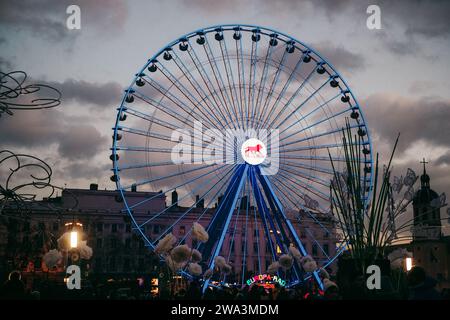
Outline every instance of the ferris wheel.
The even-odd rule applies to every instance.
[[[268,263],[276,260],[294,245],[304,256],[312,254],[310,244],[322,255],[317,268],[328,267],[345,248],[346,243],[335,241],[336,250],[326,250],[316,232],[335,234],[333,223],[323,223],[330,214],[330,185],[333,175],[330,156],[338,170],[346,171],[341,130],[347,125],[361,143],[361,154],[356,157],[363,167],[364,196],[368,198],[372,183],[372,150],[368,130],[358,102],[344,80],[331,64],[312,48],[281,32],[262,27],[249,25],[219,25],[191,32],[170,43],[149,59],[137,73],[125,93],[117,113],[112,146],[113,180],[121,194],[125,211],[131,218],[135,229],[151,250],[168,233],[183,229],[177,238],[178,244],[188,243],[202,252],[204,268],[213,268],[217,255],[234,260],[234,269],[243,283],[249,267],[256,273],[264,271]],[[137,215],[140,207],[162,195],[172,199],[164,208],[147,216]],[[306,272],[295,263],[286,280],[293,284],[312,277],[322,286],[318,271]],[[210,234],[207,243],[197,243],[191,239],[189,226],[194,222],[202,224]],[[134,188],[151,192],[147,200],[133,203],[129,190]],[[155,222],[160,226],[156,233],[149,232],[145,227]]]

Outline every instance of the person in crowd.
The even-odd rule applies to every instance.
[[[1,291],[1,297],[4,299],[12,300],[16,300],[25,299],[26,295],[25,286],[21,279],[21,275],[19,271],[12,271],[9,275],[8,279],[4,284]]]
[[[418,266],[415,266],[408,272],[407,279],[410,294],[409,295],[409,300],[441,300],[441,296],[435,288],[437,281],[432,278],[427,276],[424,269]]]

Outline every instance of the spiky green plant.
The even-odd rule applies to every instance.
[[[389,179],[391,164],[399,138],[396,139],[388,164],[381,174],[381,187],[379,176],[380,175],[378,153],[376,157],[372,194],[369,204],[364,197],[366,193],[364,180],[363,167],[361,159],[363,144],[361,137],[353,135],[350,126],[347,120],[346,127],[342,129],[343,136],[342,138],[345,156],[345,173],[338,172],[329,152],[334,175],[333,181],[330,185],[330,194],[333,213],[337,219],[338,227],[343,234],[343,239],[346,243],[353,259],[360,265],[360,269],[365,270],[366,265],[371,264],[379,257],[384,255],[384,250],[387,239],[384,225],[390,185]]]

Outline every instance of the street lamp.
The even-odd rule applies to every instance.
[[[71,231],[70,234],[70,247],[73,248],[77,248],[78,242],[78,232],[76,231]]]
[[[413,265],[413,261],[411,257],[406,257],[405,262],[406,267],[406,271],[410,271],[412,269]]]
[[[70,245],[69,243],[70,248],[76,248],[78,247],[79,233],[78,231],[81,230],[81,229],[83,225],[79,222],[69,222],[65,224],[66,227],[70,233]]]

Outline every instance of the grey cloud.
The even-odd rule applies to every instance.
[[[348,50],[342,46],[334,46],[328,43],[318,43],[311,46],[317,50],[319,54],[320,54],[334,66],[339,70],[351,70],[351,71],[363,69],[365,66],[366,62],[363,55],[352,52]]]
[[[93,157],[102,149],[107,149],[107,140],[94,126],[86,125],[80,125],[82,126],[70,127],[59,136],[58,143],[59,145],[58,150],[60,155],[69,159],[76,159]]]
[[[81,7],[81,27],[87,28],[92,26],[95,31],[102,33],[102,36],[112,35],[123,27],[128,13],[126,5],[124,2],[117,0],[101,0],[91,1],[87,0],[69,1],[68,0],[56,1],[47,0],[41,1],[26,0],[24,1],[2,1],[0,5],[0,24],[2,28],[9,27],[15,30],[22,30],[30,32],[36,36],[55,42],[67,39],[73,39],[80,34],[67,29],[66,24],[67,15],[66,8],[73,3]]]
[[[115,103],[119,103],[122,92],[122,88],[119,84],[114,82],[98,83],[89,82],[82,80],[68,79],[62,82],[50,82],[48,84],[58,89],[62,94],[62,98],[63,102],[70,101],[75,101],[81,104],[91,104],[102,107],[109,107]]]
[[[448,152],[441,156],[436,160],[436,164],[439,165],[450,165],[450,151],[448,151]]]
[[[109,177],[110,174],[111,164],[100,164],[90,163],[88,164],[84,161],[75,161],[77,162],[72,162],[61,169],[61,176],[65,176],[66,178],[77,179],[88,179],[92,182],[95,182],[105,177]]]
[[[401,21],[405,26],[405,35],[420,35],[426,37],[448,37],[450,34],[450,24],[449,20],[450,12],[450,2],[445,0],[434,0],[430,1],[412,0],[404,1],[383,1],[383,6],[386,6],[386,14],[393,20]]]
[[[80,126],[76,126],[72,123],[80,123],[80,120],[72,121],[70,117],[65,117],[61,111],[53,109],[48,110],[30,111],[18,111],[11,117],[0,119],[0,135],[2,138],[2,149],[8,146],[12,151],[16,147],[43,148],[47,148],[53,144],[57,144],[59,153],[63,157],[71,159],[86,159],[94,156],[107,146],[107,138],[103,136],[94,126],[88,124]]]
[[[430,89],[432,89],[435,85],[433,82],[429,81],[414,81],[410,86],[408,90],[410,93],[415,94],[420,94],[425,92]]]
[[[375,94],[366,99],[363,104],[366,106],[365,111],[370,128],[380,136],[380,140],[384,142],[393,142],[398,133],[401,132],[401,142],[399,146],[400,151],[405,149],[412,144],[420,140],[423,140],[437,146],[450,147],[450,142],[448,138],[450,135],[450,100],[438,98],[426,97],[415,99],[389,94]]]
[[[1,57],[0,58],[0,70],[4,72],[7,72],[11,70],[12,68],[12,63],[7,60]]]

